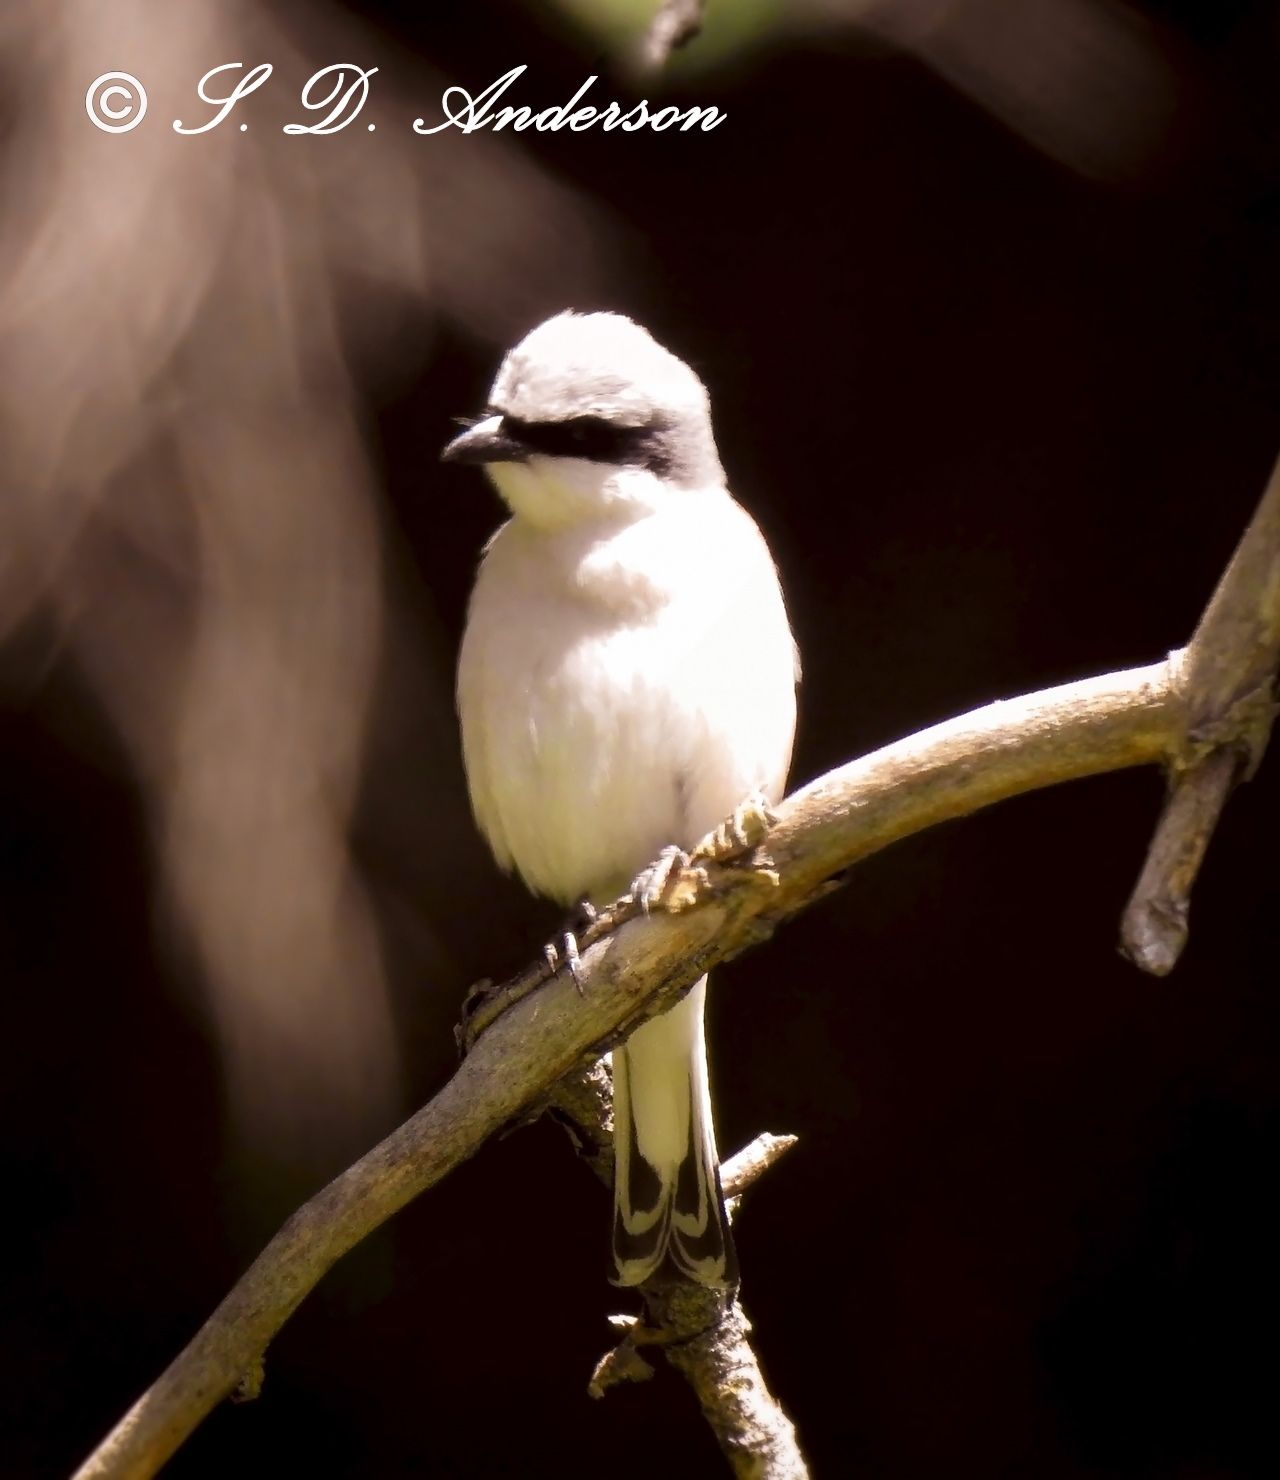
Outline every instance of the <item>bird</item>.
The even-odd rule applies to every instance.
[[[511,515],[485,545],[470,598],[459,655],[456,690],[465,772],[474,817],[499,866],[517,873],[530,890],[568,907],[599,907],[624,894],[664,850],[691,847],[752,797],[772,803],[782,795],[793,746],[799,661],[774,560],[756,522],[730,494],[713,434],[708,393],[697,373],[626,315],[567,310],[534,327],[502,359],[482,416],[447,443],[444,461],[482,467]],[[632,1287],[653,1278],[731,1290],[739,1276],[723,1200],[708,1078],[704,975],[676,1005],[639,1025],[612,1054],[614,1092],[613,1284]]]

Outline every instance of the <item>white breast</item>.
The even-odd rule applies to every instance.
[[[658,512],[609,528],[538,531],[515,518],[492,540],[477,578],[459,664],[458,695],[467,776],[476,817],[500,864],[515,867],[533,889],[565,902],[617,892],[668,843],[688,845],[714,826],[754,788],[776,796],[786,774],[794,725],[794,650],[771,558],[752,520],[721,490],[687,493]]]

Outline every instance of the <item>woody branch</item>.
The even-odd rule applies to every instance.
[[[1275,475],[1189,646],[1160,662],[994,703],[893,743],[813,781],[784,801],[764,843],[727,862],[694,860],[678,910],[641,916],[629,900],[604,913],[581,942],[580,983],[540,961],[493,993],[471,1025],[475,1044],[448,1084],[410,1119],[291,1216],[189,1344],[84,1463],[76,1480],[139,1480],[154,1475],[212,1408],[255,1372],[271,1339],[328,1269],[382,1222],[472,1154],[492,1135],[545,1103],[557,1085],[581,1073],[641,1020],[663,1010],[709,968],[747,949],[835,886],[852,866],[902,838],[1027,791],[1132,766],[1162,764],[1176,779],[1144,876],[1184,902],[1226,792],[1259,759],[1275,708],[1276,667],[1280,656],[1280,477]],[[713,1364],[690,1377],[738,1474],[777,1477],[804,1474],[784,1445],[777,1463],[732,1423],[739,1373]],[[1139,883],[1136,908],[1161,895]]]

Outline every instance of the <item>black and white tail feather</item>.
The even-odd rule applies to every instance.
[[[615,1162],[613,1245],[616,1284],[633,1287],[655,1276],[689,1279],[713,1288],[730,1288],[738,1283],[737,1264],[724,1207],[709,1093],[703,1025],[706,981],[704,976],[678,1006],[642,1025],[613,1053]]]

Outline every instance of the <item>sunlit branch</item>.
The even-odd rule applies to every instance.
[[[825,892],[848,867],[903,837],[1025,791],[1122,767],[1162,762],[1178,742],[1183,726],[1177,654],[1167,661],[989,705],[894,743],[810,783],[781,805],[766,844],[732,866],[710,865],[688,909],[629,919],[629,906],[606,914],[581,954],[581,988],[562,970],[521,998],[524,982],[547,974],[541,962],[495,994],[517,1000],[490,1023],[452,1078],[425,1107],[292,1215],[194,1338],[82,1467],[79,1480],[136,1480],[153,1475],[213,1407],[235,1389],[300,1302],[337,1260],[401,1207],[474,1153],[488,1137],[540,1104],[559,1079],[588,1065],[643,1018],[662,1010],[713,965],[746,949]]]
[[[696,849],[658,912],[644,915],[629,897],[604,911],[583,935],[577,972],[551,970],[544,959],[483,998],[462,1033],[470,1051],[453,1077],[427,1105],[292,1216],[184,1350],[86,1461],[76,1480],[142,1480],[153,1475],[216,1404],[257,1377],[269,1341],[328,1269],[373,1229],[475,1152],[496,1131],[549,1104],[574,1123],[599,1174],[608,1179],[609,1102],[599,1056],[645,1018],[661,1011],[713,965],[742,952],[834,887],[853,865],[900,839],[1023,792],[1124,767],[1160,763],[1178,779],[1124,927],[1132,950],[1151,969],[1169,969],[1185,932],[1186,897],[1205,844],[1238,769],[1248,774],[1260,758],[1274,712],[1275,671],[1280,651],[1280,476],[1277,471],[1188,648],[1148,667],[1105,675],[986,706],[898,741],[813,781],[782,803],[764,841],[729,858],[723,828]],[[625,1339],[597,1370],[596,1390],[642,1372],[641,1346],[659,1346],[690,1381],[736,1474],[791,1480],[806,1474],[793,1429],[764,1387],[740,1306],[694,1285],[644,1290],[649,1322],[625,1320]],[[735,1194],[786,1148],[763,1142],[725,1165],[726,1182]]]

